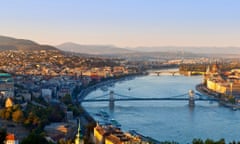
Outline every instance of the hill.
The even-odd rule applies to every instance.
[[[30,40],[20,39],[13,38],[4,36],[0,36],[0,50],[59,50],[54,47],[47,45],[41,45],[37,43]]]
[[[61,50],[71,52],[81,53],[93,55],[122,56],[126,55],[131,56],[136,56],[140,57],[145,56],[152,56],[165,54],[167,53],[176,54],[176,53],[184,55],[184,57],[188,56],[192,57],[193,56],[197,56],[218,57],[238,57],[240,54],[240,47],[192,47],[174,46],[170,46],[150,47],[145,47],[125,48],[121,48],[109,45],[84,45],[68,42],[70,43],[65,43],[57,46],[55,46]]]
[[[240,47],[206,47],[193,47],[171,46],[163,46],[159,47],[141,47],[133,48],[131,49],[143,52],[178,52],[176,51],[184,53],[187,52],[198,54],[218,55],[221,54],[240,54]]]
[[[83,45],[70,42],[68,42],[57,46],[56,47],[63,51],[74,52],[78,53],[82,53],[96,55],[104,55],[115,54],[119,54],[134,53],[134,51],[132,50],[130,50],[109,45]]]

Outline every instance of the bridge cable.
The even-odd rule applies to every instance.
[[[99,96],[87,99],[85,100],[92,100],[104,97],[109,95],[110,94],[106,94]]]
[[[116,95],[120,97],[133,98],[138,98],[136,97],[123,95],[117,93],[113,93]]]

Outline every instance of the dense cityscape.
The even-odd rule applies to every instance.
[[[144,136],[134,131],[128,133],[121,131],[119,126],[113,123],[109,125],[100,124],[95,121],[81,105],[79,101],[83,100],[87,95],[92,90],[110,83],[131,77],[139,76],[148,74],[148,70],[155,70],[157,75],[157,69],[179,68],[179,72],[184,75],[194,75],[202,74],[204,79],[202,84],[196,85],[198,90],[216,99],[221,103],[235,110],[239,108],[239,68],[239,64],[236,59],[228,60],[228,63],[211,62],[212,58],[186,59],[170,59],[163,62],[153,61],[130,61],[123,59],[92,56],[80,56],[75,53],[69,53],[57,50],[34,50],[30,51],[20,50],[5,50],[0,53],[1,59],[0,66],[1,72],[0,74],[1,100],[0,118],[1,122],[1,141],[26,144],[31,143],[120,143],[176,143],[174,142],[159,142],[149,137]],[[194,139],[192,143],[204,143],[199,139]],[[107,113],[103,111],[99,114],[104,117],[108,117]],[[220,139],[220,143],[224,141]]]
[[[91,0],[63,0],[53,1],[43,0],[39,1],[33,0],[24,1],[13,0],[9,1],[0,1],[0,140],[0,144],[240,144],[239,130],[240,108],[240,33],[239,28],[240,20],[239,1],[219,0],[200,0],[196,1],[180,0],[161,1],[151,0],[111,0],[107,1]]]

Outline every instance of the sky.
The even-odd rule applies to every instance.
[[[39,43],[44,44],[57,45],[66,42],[73,42],[81,44],[89,44],[112,45],[123,47],[130,47],[149,46],[149,47],[160,46],[240,46],[240,0],[0,0],[0,35],[8,36],[12,37],[30,39]]]

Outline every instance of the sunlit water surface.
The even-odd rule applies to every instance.
[[[98,120],[101,121],[100,117],[95,115],[101,110],[108,112],[112,118],[116,119],[122,126],[123,131],[134,130],[146,136],[149,136],[160,141],[176,141],[180,143],[190,143],[195,138],[200,138],[204,139],[209,138],[216,140],[223,138],[227,141],[240,140],[240,111],[234,111],[229,108],[221,106],[216,102],[202,101],[197,101],[194,109],[189,108],[188,101],[134,101],[125,101],[121,102],[115,102],[115,107],[113,111],[109,110],[108,102],[83,103],[84,106],[90,114]],[[137,77],[132,79],[118,82],[103,89],[98,89],[90,93],[85,99],[89,99],[109,93],[111,90],[118,94],[129,96],[142,98],[151,97],[161,98],[166,97],[170,97],[185,94],[192,88],[196,93],[195,85],[202,82],[202,77],[198,76],[187,77],[183,76],[160,75],[162,76],[151,75],[147,76]]]

